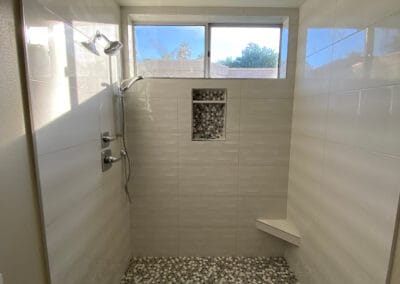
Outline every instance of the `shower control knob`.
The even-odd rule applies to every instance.
[[[107,142],[111,142],[116,140],[116,136],[106,136],[106,135],[102,137],[103,141]]]
[[[114,136],[110,135],[108,131],[101,133],[101,142],[102,148],[106,148],[111,144],[109,143],[116,140],[118,136]]]
[[[105,164],[112,164],[119,161],[124,157],[127,155],[125,150],[123,149],[121,149],[119,157],[115,157],[111,155],[111,152],[105,152],[105,154],[103,156],[103,160]]]
[[[117,161],[121,160],[122,156],[118,157],[119,158],[111,156],[107,156],[104,158],[104,162],[107,164],[112,163],[118,162]]]

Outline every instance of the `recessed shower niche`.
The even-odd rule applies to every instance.
[[[192,89],[192,141],[204,141],[225,140],[226,109],[227,93],[227,89],[218,88],[208,89]]]

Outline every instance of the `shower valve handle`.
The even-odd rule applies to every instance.
[[[107,156],[104,158],[104,162],[107,164],[111,164],[119,161],[120,159],[121,161],[122,156],[118,157],[119,158],[111,156]]]
[[[111,142],[116,140],[117,138],[117,136],[103,135],[102,138],[103,141],[106,142]]]
[[[120,136],[116,135],[110,135],[110,132],[108,131],[104,131],[106,132],[102,132],[100,136],[101,145],[103,149],[109,147],[110,143],[113,141],[118,140],[116,139]]]
[[[120,157],[115,157],[110,155],[106,155],[104,158],[104,163],[109,164],[110,164],[120,161],[122,158],[126,156],[126,151],[122,149],[120,152]]]

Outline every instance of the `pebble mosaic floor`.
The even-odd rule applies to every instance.
[[[293,284],[298,283],[295,276],[290,270],[286,260],[282,257],[274,257],[270,258],[260,257],[141,257],[131,259],[127,270],[121,281],[121,284],[152,283],[216,283],[220,284],[225,283],[256,283],[279,284]]]

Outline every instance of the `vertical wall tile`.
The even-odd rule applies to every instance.
[[[178,244],[178,255],[235,255],[240,254],[266,256],[283,254],[284,245],[275,239],[264,235],[255,229],[255,219],[261,217],[285,217],[288,175],[288,168],[295,65],[296,44],[290,44],[287,78],[283,80],[199,79],[166,79],[146,78],[133,88],[128,99],[128,124],[129,148],[133,156],[133,175],[129,190],[138,203],[131,206],[133,222],[133,251],[133,255],[173,255]],[[192,141],[192,89],[221,88],[227,89],[225,141]],[[297,11],[284,9],[278,13],[288,12],[290,17],[290,40],[297,39]],[[150,234],[158,234],[153,225],[163,230],[168,227],[172,228],[173,234],[160,233],[160,240],[165,239],[165,247],[160,241],[158,249],[151,248],[156,242]],[[246,12],[259,15],[267,12],[254,9]],[[231,10],[210,8],[209,11],[218,11],[229,14]],[[179,202],[177,217],[174,206],[176,198]],[[162,221],[155,220],[164,213],[167,217]],[[246,239],[246,230],[254,235]],[[139,228],[146,228],[142,236]],[[240,232],[240,244],[238,244],[238,232]],[[179,235],[174,235],[177,227]]]
[[[300,52],[310,46],[306,35],[314,33],[314,22],[325,22],[324,31],[332,30],[327,46],[305,57],[299,55],[296,79],[289,173],[288,215],[300,229],[302,240],[300,248],[286,250],[286,257],[302,283],[385,283],[388,267],[399,193],[397,172],[400,159],[397,147],[398,130],[393,128],[393,120],[399,121],[397,111],[397,92],[399,82],[398,55],[400,48],[397,38],[400,22],[398,17],[400,8],[398,2],[390,0],[379,3],[372,1],[331,1],[307,0],[300,10]],[[326,5],[333,4],[331,16],[324,19],[327,14]]]
[[[98,1],[71,1],[67,3],[60,1],[35,0],[23,2],[26,37],[26,47],[30,97],[36,150],[38,157],[39,173],[51,283],[112,283],[121,277],[130,255],[129,209],[124,191],[121,185],[121,164],[116,164],[107,173],[102,173],[100,159],[100,133],[104,130],[116,135],[115,114],[114,85],[119,78],[118,67],[120,63],[118,57],[97,56],[88,51],[81,43],[90,39],[98,29],[103,32],[111,39],[117,39],[119,35],[119,9],[115,3]],[[114,153],[118,152],[121,146],[117,140],[110,147]]]
[[[231,256],[235,250],[236,238],[235,230],[232,228],[226,228],[222,227],[220,228],[182,228],[180,232],[179,255],[184,256]]]

